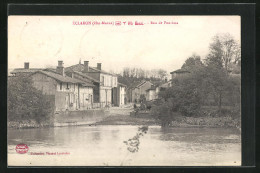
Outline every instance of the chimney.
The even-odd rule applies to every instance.
[[[97,69],[100,70],[101,70],[101,63],[97,63]]]
[[[58,61],[58,65],[56,69],[56,72],[63,76],[65,76],[64,68],[63,65],[63,61]]]
[[[88,72],[89,70],[89,61],[84,61],[84,71],[82,72]]]
[[[29,62],[24,62],[24,69],[29,69]]]

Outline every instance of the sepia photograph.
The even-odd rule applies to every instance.
[[[65,16],[9,15],[8,20],[8,74],[7,97],[7,156],[8,166],[165,166],[241,166],[241,17],[237,15],[223,15],[137,16]]]

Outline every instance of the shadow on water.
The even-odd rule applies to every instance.
[[[141,126],[143,127],[139,127],[137,132],[135,136],[134,137],[129,139],[126,141],[123,142],[126,144],[127,148],[128,151],[132,153],[138,152],[140,143],[140,137],[147,133],[148,129],[148,126]]]
[[[211,128],[210,128],[160,128],[158,133],[160,133],[161,134],[159,138],[160,140],[165,141],[175,141],[189,143],[220,143],[218,144],[225,143],[240,143],[241,141],[240,137],[240,133],[238,130],[234,129]]]

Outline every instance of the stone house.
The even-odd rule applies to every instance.
[[[16,77],[21,76],[27,76],[37,71],[42,70],[41,68],[29,68],[29,62],[25,62],[24,64],[24,68],[17,68],[10,72],[11,75],[14,76],[18,76]]]
[[[140,98],[143,96],[146,97],[146,90],[151,88],[152,84],[153,85],[150,81],[142,80],[142,81],[135,83],[131,86],[129,87],[128,92],[129,96],[127,97],[129,97],[129,101],[132,102],[140,102]]]
[[[160,90],[159,86],[152,86],[152,87],[146,90],[146,100],[149,101],[153,100],[158,99],[158,95]]]
[[[118,82],[118,84],[117,91],[115,93],[118,95],[114,97],[117,99],[116,100],[115,103],[116,101],[115,105],[117,106],[121,106],[126,104],[126,85]]]
[[[175,79],[177,77],[181,77],[186,75],[190,73],[190,72],[184,69],[180,69],[170,72],[171,76],[171,80]]]
[[[59,63],[57,67],[56,72],[47,70],[47,71],[43,70],[37,71],[28,76],[32,79],[34,87],[43,92],[43,94],[54,96],[55,102],[55,111],[73,110],[77,110],[86,108],[90,107],[91,103],[92,103],[93,91],[93,87],[94,85],[85,81],[73,78],[66,76],[64,71],[63,62],[59,60]]]
[[[154,100],[159,98],[159,93],[160,91],[164,91],[168,88],[172,86],[171,81],[167,81],[167,79],[165,82],[161,82],[156,85],[152,85],[151,88],[147,89],[146,92],[146,100],[149,101]]]
[[[80,63],[66,68],[65,69],[67,73],[74,73],[74,76],[80,76],[87,79],[91,80],[95,84],[94,91],[94,102],[97,103],[102,103],[100,104],[106,106],[114,105],[116,104],[117,88],[118,85],[117,76],[115,75],[102,70],[101,63],[97,63],[97,67],[90,67],[89,65],[89,61],[84,61],[84,65]]]

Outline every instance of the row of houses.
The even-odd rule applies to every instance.
[[[183,69],[180,69],[172,72],[170,72],[171,76],[171,80],[167,81],[167,78],[164,82],[160,82],[156,84],[155,84],[149,81],[143,80],[134,84],[129,87],[127,93],[129,97],[130,102],[136,102],[134,103],[141,102],[144,97],[146,101],[148,101],[155,100],[159,98],[159,92],[162,91],[163,91],[172,86],[172,79],[176,78],[177,77],[183,76],[191,72],[188,71]]]
[[[38,68],[29,68],[29,62],[24,63],[24,68],[15,69],[11,72],[12,76],[16,77],[25,76],[31,78],[33,82],[34,87],[40,90],[45,94],[54,96],[55,100],[55,107],[56,111],[73,110],[80,110],[104,107],[115,106],[120,106],[125,104],[126,96],[126,85],[122,84],[117,81],[117,76],[102,70],[102,64],[97,62],[97,67],[89,67],[89,61],[84,61],[84,65],[80,63],[69,67],[64,67],[63,61],[58,61],[57,69],[51,68],[40,69]]]
[[[121,106],[129,102],[135,103],[140,102],[144,99],[148,101],[158,99],[160,90],[162,91],[172,86],[171,80],[162,82],[155,84],[150,81],[144,80],[134,83],[129,86],[119,82],[117,75],[103,71],[101,63],[97,63],[96,67],[89,66],[89,61],[84,61],[84,64],[79,63],[68,67],[64,67],[63,61],[58,61],[58,64],[56,68],[47,68],[43,69],[39,68],[29,68],[29,62],[24,62],[24,68],[20,68],[14,69],[11,73],[13,77],[26,76],[32,79],[34,87],[42,91],[43,94],[54,96],[55,100],[55,105],[56,111],[73,110],[81,110],[114,106]],[[173,79],[179,76],[185,75],[190,72],[180,69],[170,73]]]

